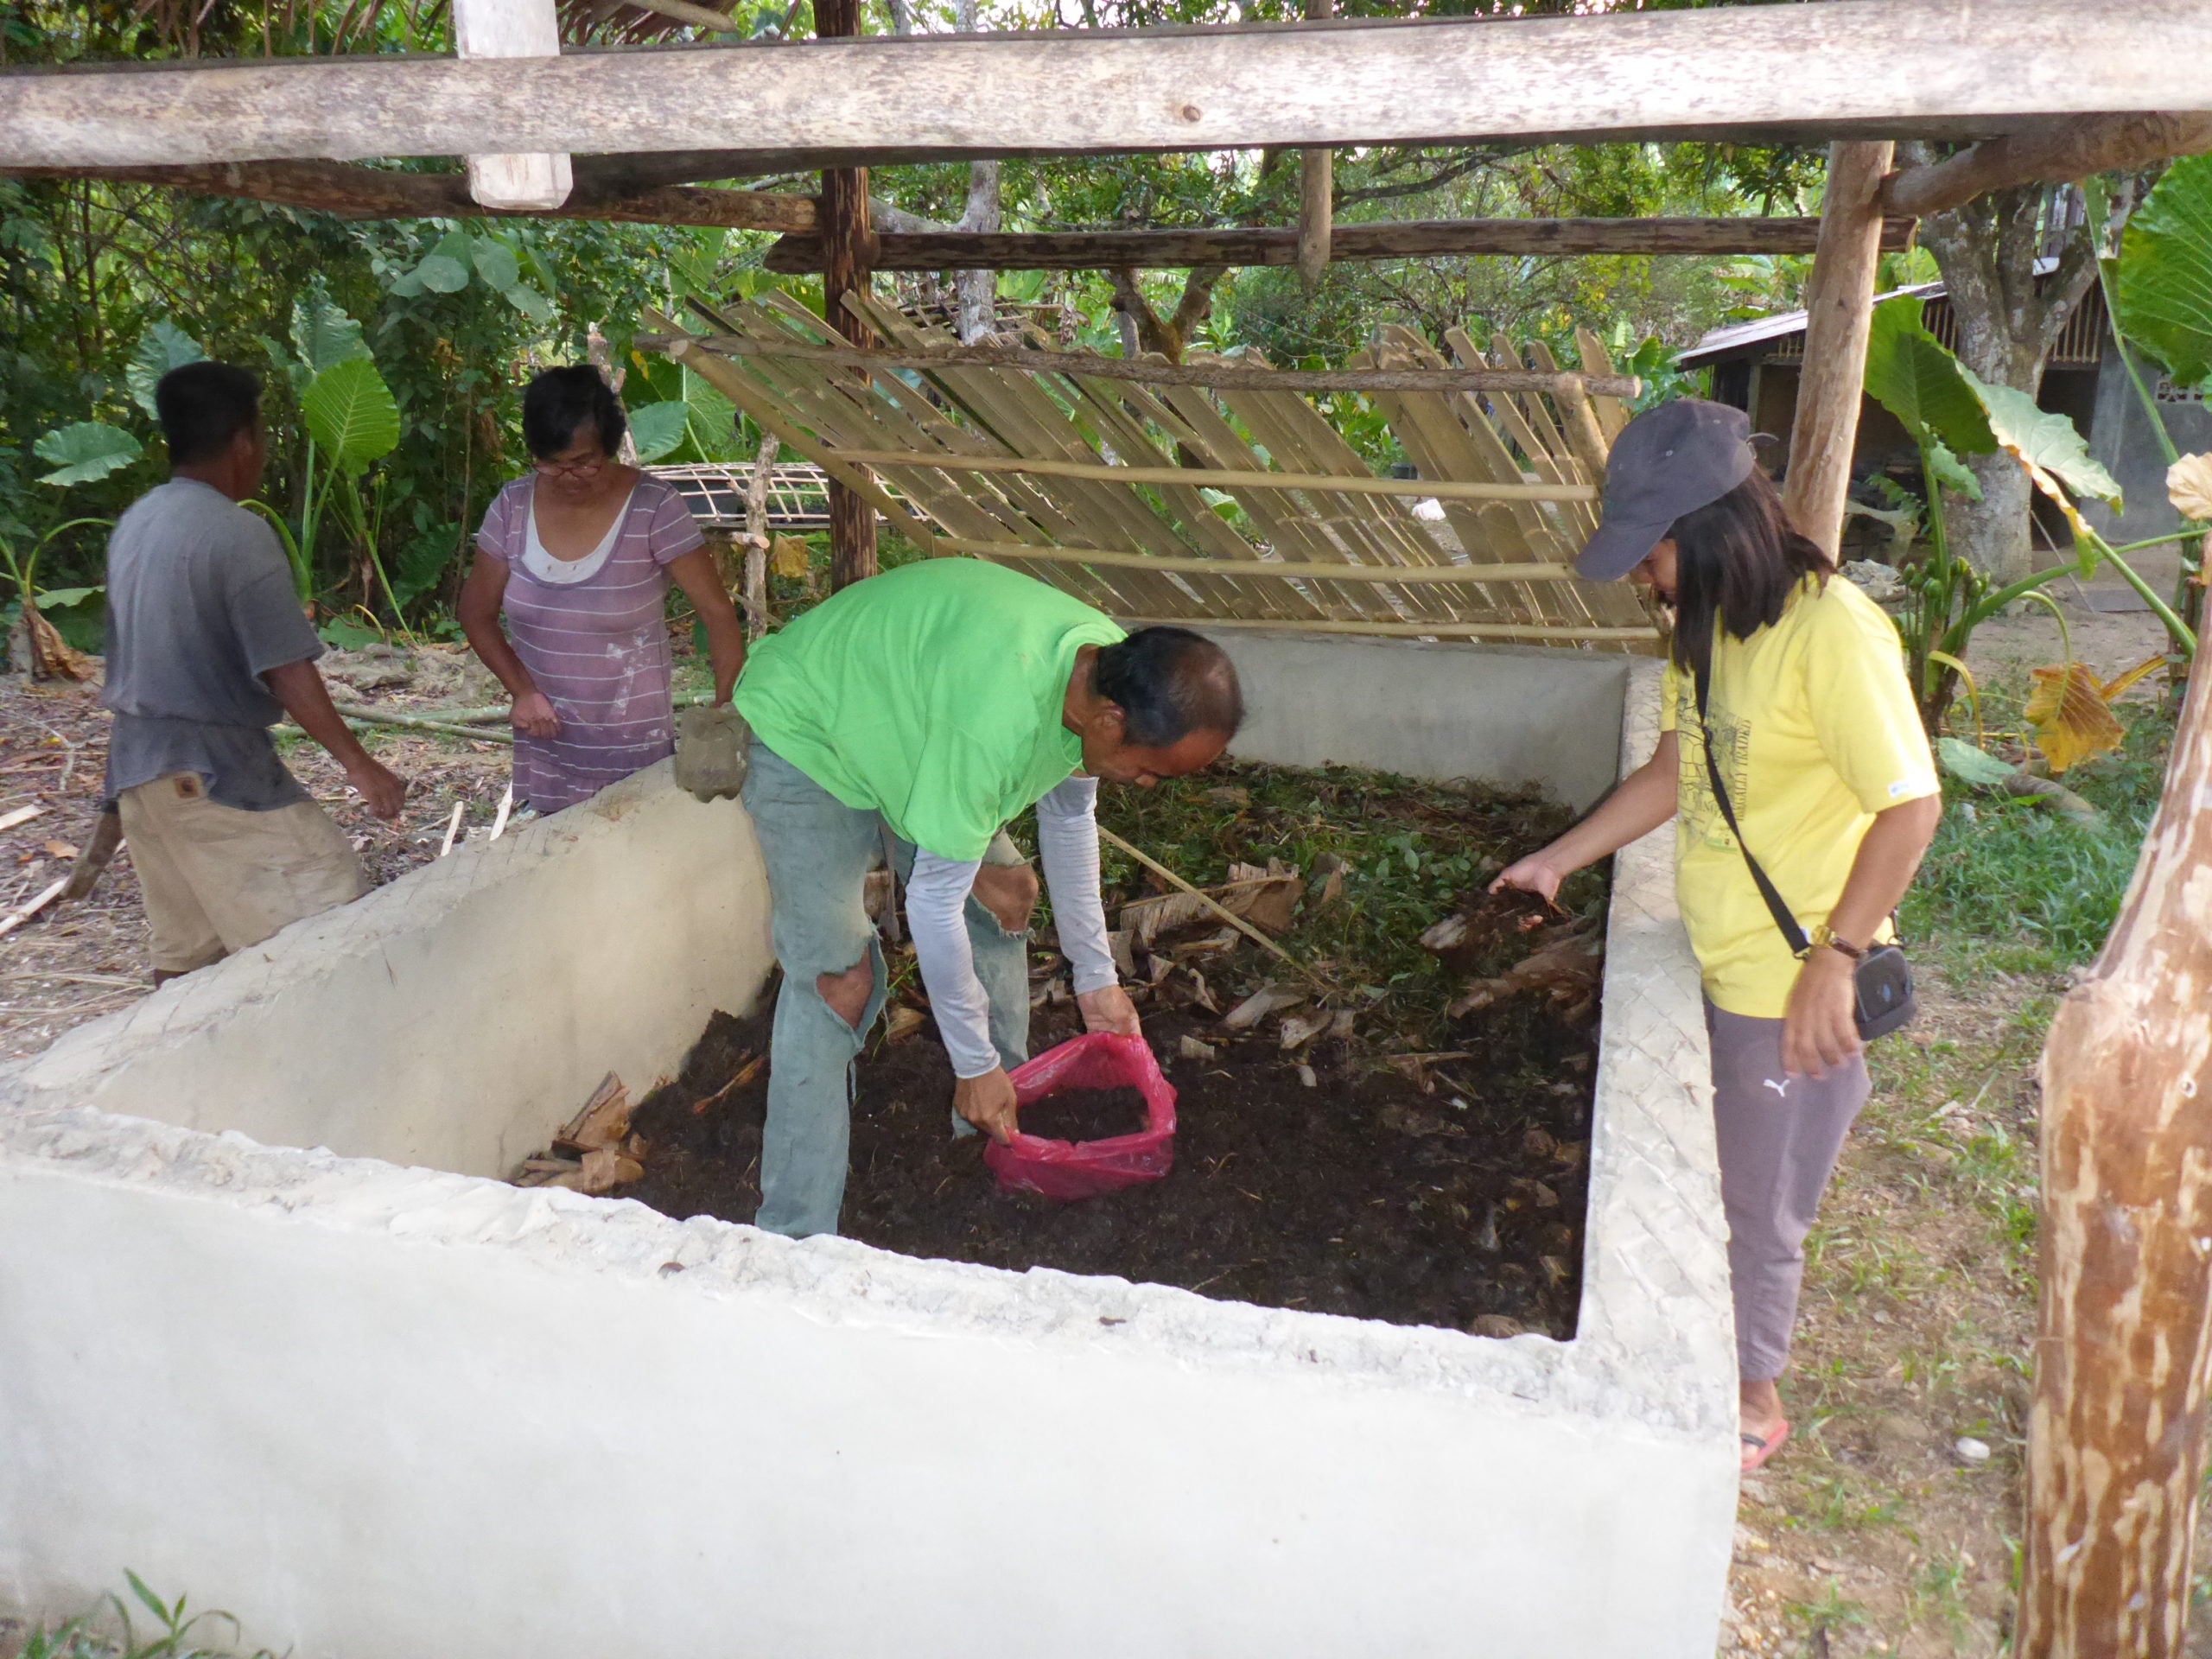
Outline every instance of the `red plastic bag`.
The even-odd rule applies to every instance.
[[[1086,1198],[1164,1176],[1173,1165],[1176,1096],[1142,1036],[1091,1032],[1058,1046],[1024,1064],[1008,1076],[1023,1106],[1067,1089],[1134,1087],[1142,1094],[1147,1108],[1147,1128],[1141,1133],[1080,1142],[1014,1134],[1007,1144],[991,1143],[984,1154],[1004,1189],[1034,1192],[1059,1201]]]

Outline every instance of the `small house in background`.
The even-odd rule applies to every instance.
[[[2165,456],[2115,346],[2101,289],[2092,286],[2050,353],[2038,402],[2044,409],[2067,415],[2087,438],[2091,452],[2122,485],[2126,512],[2116,516],[2095,504],[2085,504],[2090,522],[2116,543],[2160,535],[2179,522],[2164,490]],[[1777,444],[1765,456],[1774,465],[1788,451],[1805,346],[1807,313],[1796,309],[1712,330],[1677,359],[1683,370],[1710,369],[1713,399],[1747,410],[1756,433],[1772,435]],[[1900,423],[1870,397],[1863,399],[1852,469],[1854,483],[1881,473],[1918,488],[1918,462],[1914,443]],[[2183,454],[2212,449],[2212,416],[2202,392],[2177,389],[2155,365],[2139,359],[2139,365],[2167,416],[2167,428]],[[1924,325],[1944,344],[1955,349],[1955,321],[1944,285],[1937,281],[1878,296],[1922,296]],[[2069,544],[2062,520],[2038,501],[2037,542],[2053,549]],[[1847,520],[1846,541],[1878,544],[1887,538],[1864,519]]]

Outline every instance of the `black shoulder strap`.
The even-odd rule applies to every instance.
[[[1695,676],[1695,702],[1708,777],[1717,805],[1728,828],[1736,838],[1752,879],[1793,955],[1802,958],[1810,950],[1809,941],[1792,913],[1751,851],[1738,823],[1719,767],[1707,715],[1709,673],[1702,671]]]

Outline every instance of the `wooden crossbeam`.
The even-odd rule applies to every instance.
[[[1656,643],[1662,636],[1653,627],[1513,624],[1437,620],[1399,623],[1298,619],[1293,620],[1229,618],[1207,616],[1199,619],[1129,617],[1117,619],[1128,626],[1173,626],[1206,629],[1229,628],[1297,632],[1363,634],[1384,637],[1468,637],[1503,640],[1644,644]]]
[[[1523,582],[1565,582],[1577,579],[1573,566],[1546,563],[1449,565],[1371,566],[1311,561],[1239,560],[1147,554],[1120,550],[1011,542],[985,542],[940,536],[933,538],[928,550],[933,553],[969,554],[995,560],[1032,560],[1235,578],[1255,577],[1284,580],[1348,582],[1378,584],[1465,586]]]
[[[742,228],[789,232],[811,231],[817,224],[816,197],[792,192],[764,192],[668,185],[633,191],[613,190],[594,181],[588,166],[578,166],[568,200],[553,210],[488,207],[472,200],[466,175],[410,172],[329,161],[264,161],[196,165],[91,168],[41,168],[14,169],[16,176],[91,177],[176,188],[197,194],[258,200],[357,219],[448,218],[476,214]]]
[[[1328,240],[1331,260],[1370,260],[1459,255],[1662,255],[1804,254],[1815,250],[1820,220],[1811,217],[1716,217],[1709,218],[1460,219],[1333,226]],[[1295,227],[985,233],[951,232],[881,233],[877,269],[894,270],[1185,269],[1198,265],[1289,266],[1297,263],[1300,232]],[[791,234],[771,246],[764,261],[769,269],[787,273],[814,272],[823,268],[819,238]],[[1901,251],[1910,245],[1915,221],[1896,217],[1884,225],[1883,250]]]
[[[1355,474],[1300,474],[1179,467],[1143,467],[1010,456],[971,455],[951,453],[841,448],[832,452],[840,461],[876,467],[925,467],[943,471],[1092,480],[1127,485],[1177,486],[1230,490],[1249,488],[1370,494],[1442,499],[1596,501],[1600,492],[1588,485],[1435,480]]]
[[[1581,393],[1631,398],[1641,391],[1641,379],[1636,376],[1475,369],[1409,369],[1298,371],[1215,363],[1185,364],[992,346],[909,351],[861,350],[729,334],[681,337],[685,348],[728,356],[784,359],[884,372],[903,370],[944,372],[979,368],[1094,376],[1147,384],[1260,391],[1402,391]],[[637,343],[646,349],[670,349],[678,337],[657,334],[639,335]]]
[[[1888,124],[1892,130],[1934,132],[1948,123],[2078,112],[2190,110],[2212,102],[2202,67],[2212,59],[2212,10],[2199,0],[2146,0],[2085,9],[2075,0],[1859,0],[1846,5],[1744,6],[1516,19],[1363,20],[1113,34],[956,35],[573,54],[488,63],[383,54],[332,60],[215,60],[11,71],[0,79],[0,165],[119,166],[285,158],[754,148],[803,156],[894,148],[930,158],[1509,138],[1561,132],[1609,136],[1768,124]]]

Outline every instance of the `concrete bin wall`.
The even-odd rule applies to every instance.
[[[315,1659],[597,1656],[624,1650],[806,1656],[1709,1655],[1734,1512],[1732,1350],[1696,977],[1675,920],[1664,834],[1622,854],[1612,903],[1581,1322],[1573,1341],[1504,1340],[1218,1302],[1154,1285],[932,1262],[474,1177],[512,1166],[613,1068],[637,1086],[672,1065],[713,1007],[742,1007],[766,974],[765,905],[741,809],[693,804],[653,772],[490,848],[465,851],[73,1036],[0,1081],[0,1597],[60,1612],[112,1586],[124,1568],[239,1614],[253,1640]],[[1307,699],[1335,724],[1255,719],[1242,753],[1547,783],[1580,802],[1593,742],[1638,759],[1653,741],[1653,665],[1558,653],[1541,670],[1581,723],[1544,746],[1586,774],[1512,771],[1517,659],[1494,652],[1244,637],[1230,640],[1257,710]],[[1444,715],[1457,702],[1481,766],[1454,760]]]

